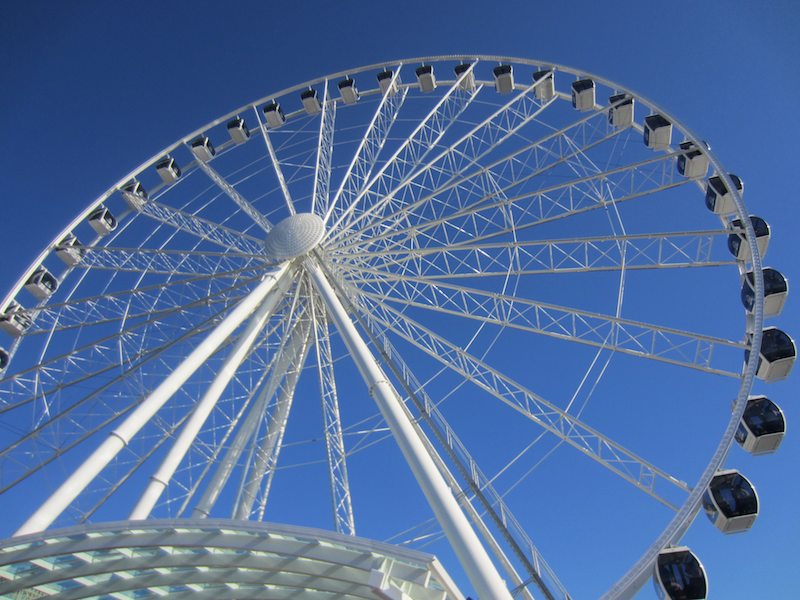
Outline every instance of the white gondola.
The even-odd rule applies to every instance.
[[[505,94],[510,93],[514,88],[513,70],[512,65],[501,65],[494,68],[493,72],[495,83],[495,88],[498,93]]]
[[[201,135],[191,142],[191,150],[198,161],[205,162],[209,161],[215,156],[216,151],[208,136],[204,135]]]
[[[0,347],[0,375],[2,375],[9,363],[10,358],[8,352],[4,348]]]
[[[424,65],[417,68],[415,71],[420,90],[425,93],[433,91],[436,87],[436,81],[432,65]]]
[[[24,286],[26,290],[39,300],[45,300],[57,290],[58,286],[58,281],[45,267],[40,266],[29,278]]]
[[[175,182],[181,175],[181,171],[176,162],[171,156],[167,155],[160,160],[156,165],[156,170],[164,183],[169,184]]]
[[[285,122],[286,118],[279,103],[273,100],[265,105],[263,108],[263,112],[269,128],[276,129],[282,126]]]
[[[733,533],[745,531],[751,528],[757,517],[759,511],[758,496],[750,481],[736,470],[731,469],[718,472],[712,479],[702,499],[702,506],[710,521],[721,531],[725,533]]]
[[[55,247],[55,253],[58,258],[68,266],[76,266],[82,259],[85,251],[80,247],[80,243],[74,234],[67,234]]]
[[[610,96],[609,101],[608,122],[616,128],[623,129],[632,126],[634,119],[634,109],[635,105],[634,98],[628,94],[623,93]]]
[[[746,240],[746,236],[740,219],[735,219],[729,224],[729,228],[732,232],[728,237],[728,248],[732,255],[738,260],[746,261],[751,259],[751,255],[749,245]],[[770,237],[770,227],[762,218],[751,215],[750,219],[755,232],[756,240],[759,253],[763,259],[767,251]]]
[[[786,424],[783,413],[779,407],[764,395],[749,397],[744,413],[735,434],[735,438],[744,450],[754,455],[770,453],[776,451],[785,436]]]
[[[645,145],[654,150],[664,150],[668,148],[671,143],[672,131],[672,125],[666,118],[659,114],[653,114],[646,117],[644,125],[643,138]]]
[[[139,211],[146,203],[148,199],[148,194],[140,182],[134,179],[122,187],[121,190],[122,195],[125,201],[131,209]]]
[[[796,345],[790,336],[776,327],[768,327],[762,330],[762,337],[756,376],[765,381],[774,381],[787,377],[792,369],[796,359]],[[745,352],[745,363],[749,360],[750,352],[749,347]]]
[[[239,144],[246,142],[250,136],[250,132],[243,118],[237,116],[227,123],[227,130],[234,143]]]
[[[709,161],[707,154],[699,148],[692,142],[688,141],[681,142],[679,146],[682,151],[677,160],[677,169],[680,174],[690,179],[697,179],[705,177],[708,171]],[[710,150],[709,145],[702,141],[705,150]]]
[[[312,88],[307,89],[300,93],[300,98],[303,105],[304,109],[308,115],[315,115],[320,113],[322,109],[322,106],[316,90]]]
[[[708,592],[707,578],[703,565],[690,549],[684,546],[662,549],[657,558],[653,578],[654,587],[658,598],[669,600],[705,600]]]
[[[736,207],[732,195],[721,177],[717,176],[713,176],[708,181],[706,189],[705,201],[707,208],[716,214],[728,214],[736,211]],[[733,174],[728,174],[740,195],[743,194],[743,190],[744,186],[742,180],[737,176]]]
[[[32,321],[30,317],[20,304],[15,301],[11,301],[5,310],[0,316],[0,329],[8,333],[14,337],[20,337],[30,326]]]
[[[593,110],[595,102],[595,84],[593,80],[589,79],[580,79],[572,83],[572,107],[583,112]]]
[[[538,100],[545,102],[549,101],[555,96],[554,79],[554,74],[552,70],[546,69],[544,70],[540,70],[533,73],[533,79],[534,83],[539,82],[535,87],[535,95]]]
[[[383,94],[395,94],[398,90],[399,82],[399,75],[393,82],[394,74],[393,70],[385,69],[377,74],[377,79],[380,89]]]
[[[771,317],[779,315],[783,309],[788,295],[788,281],[780,272],[775,269],[767,267],[762,270],[764,286],[764,294],[763,311],[764,317]],[[754,276],[751,270],[744,275],[741,293],[741,300],[748,313],[752,313],[755,303]]]
[[[460,87],[465,90],[470,91],[474,91],[476,87],[474,71],[470,71],[471,64],[467,63],[462,63],[453,68],[457,79],[462,77],[466,72],[467,74],[460,80]]]
[[[339,90],[341,97],[345,104],[354,104],[358,101],[360,96],[354,81],[352,78],[347,77],[338,82],[337,86]]]
[[[100,205],[91,212],[88,217],[88,223],[99,235],[103,236],[108,234],[117,228],[117,220],[104,205]]]

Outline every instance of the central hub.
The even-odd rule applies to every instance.
[[[324,222],[318,215],[311,213],[299,213],[284,219],[272,228],[267,235],[264,244],[266,252],[269,256],[279,260],[286,260],[298,257],[306,254],[315,248],[321,240],[324,234]]]

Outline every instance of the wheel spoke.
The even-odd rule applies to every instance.
[[[324,83],[322,110],[316,154],[315,163],[314,185],[312,193],[312,199],[311,212],[322,215],[328,212],[330,197],[330,184],[333,154],[337,104],[335,100],[329,99],[329,92],[330,82],[326,79]]]
[[[372,172],[393,125],[404,103],[408,90],[405,86],[392,94],[391,87],[383,96],[370,123],[366,129],[352,160],[333,199],[330,203],[324,217],[326,224],[336,210],[343,211],[348,208],[339,206],[343,202],[352,203],[366,184]],[[401,70],[401,65],[398,66],[392,80],[392,85],[396,82]]]
[[[222,247],[227,250],[232,249],[243,254],[259,254],[263,252],[263,245],[261,240],[250,235],[166,205],[156,200],[152,200],[143,205],[141,213],[155,220],[173,227],[179,230],[204,240],[207,240]]]
[[[360,239],[374,240],[381,239],[408,215],[423,208],[422,214],[432,212],[434,217],[463,209],[499,194],[498,188],[505,193],[555,167],[567,163],[587,150],[613,138],[619,134],[618,130],[609,131],[602,125],[604,112],[597,111],[520,148],[516,148],[506,155],[481,166],[481,161],[509,140],[527,124],[537,119],[555,100],[542,104],[529,96],[535,86],[531,86],[478,127],[424,166],[421,173],[425,177],[412,177],[406,187],[409,197],[397,202],[393,213],[377,215],[360,226]],[[583,145],[576,149],[571,137],[581,138]],[[381,206],[395,197],[397,190],[383,199]],[[363,216],[376,211],[367,211]]]
[[[338,398],[333,363],[328,322],[325,310],[321,302],[315,302],[312,295],[311,304],[314,327],[314,341],[323,413],[325,438],[329,471],[335,528],[341,534],[356,535],[350,491]]]
[[[442,279],[473,278],[477,276],[498,276],[555,273],[591,272],[625,269],[681,268],[688,267],[735,266],[737,261],[719,258],[713,251],[715,239],[727,238],[728,230],[697,231],[588,237],[553,240],[530,240],[510,242],[481,242],[439,246],[426,246],[409,251],[400,249],[369,251],[353,255],[355,264],[349,277],[354,281],[369,280],[371,275],[380,278],[386,276],[388,268],[422,272],[429,278]]]
[[[493,293],[421,277],[400,277],[391,293],[362,291],[362,294],[383,303],[389,303],[425,309],[504,327],[510,327],[649,359],[730,377],[738,378],[740,373],[716,364],[721,360],[730,358],[730,353],[725,353],[721,359],[715,360],[724,348],[745,351],[748,346],[743,343],[671,328],[533,301],[525,298]]]
[[[376,206],[385,199],[393,195],[414,176],[414,170],[420,166],[439,143],[449,128],[456,123],[464,111],[478,95],[483,86],[477,86],[471,91],[465,91],[461,85],[464,78],[472,74],[473,64],[463,75],[459,77],[425,117],[350,204],[339,216],[335,223],[329,229],[333,231],[344,231],[350,229],[350,224],[355,218],[354,213],[359,204],[368,207]]]
[[[218,252],[133,248],[99,247],[85,247],[83,259],[77,266],[81,268],[104,269],[119,271],[142,272],[150,274],[181,275],[195,275],[205,273],[213,274],[244,269],[254,263],[259,263],[265,266],[273,266],[274,262],[269,262],[263,254],[250,254],[231,252]]]
[[[657,484],[669,484],[686,492],[691,491],[688,485],[651,464],[506,376],[402,314],[382,305],[372,305],[365,314],[377,324],[386,328],[484,390],[611,471],[670,508],[677,508],[655,489]]]
[[[246,214],[265,232],[269,232],[272,226],[268,219],[237,191],[233,186],[205,161],[199,160],[196,162],[201,170]],[[285,184],[281,178],[280,180],[284,186]]]
[[[259,129],[261,133],[267,149],[268,155],[272,164],[281,190],[288,209],[291,215],[295,214],[294,202],[293,202],[280,162],[277,157],[276,153],[267,130],[266,124],[263,121],[256,106],[252,106],[253,110],[259,123]]]
[[[455,210],[443,209],[440,216],[419,218],[419,223],[407,225],[410,215],[397,221],[403,224],[375,237],[366,239],[360,248],[342,246],[341,251],[357,257],[359,252],[389,252],[406,248],[411,243],[422,248],[429,246],[457,247],[517,233],[529,228],[556,220],[612,206],[626,201],[647,197],[684,184],[689,180],[676,178],[672,165],[674,157],[667,155],[576,179],[540,190],[509,196],[492,181],[483,195],[472,204]],[[597,183],[603,183],[601,194],[597,192]]]

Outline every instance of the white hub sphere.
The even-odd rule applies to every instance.
[[[264,246],[267,254],[275,259],[284,260],[295,258],[306,254],[316,247],[324,235],[324,224],[321,218],[315,214],[309,213],[298,213],[283,220],[273,227],[267,235]]]

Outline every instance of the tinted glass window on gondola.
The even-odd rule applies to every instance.
[[[766,397],[762,397],[749,401],[744,413],[742,420],[747,427],[754,435],[759,436],[785,432],[785,421],[783,415],[778,406]]]

